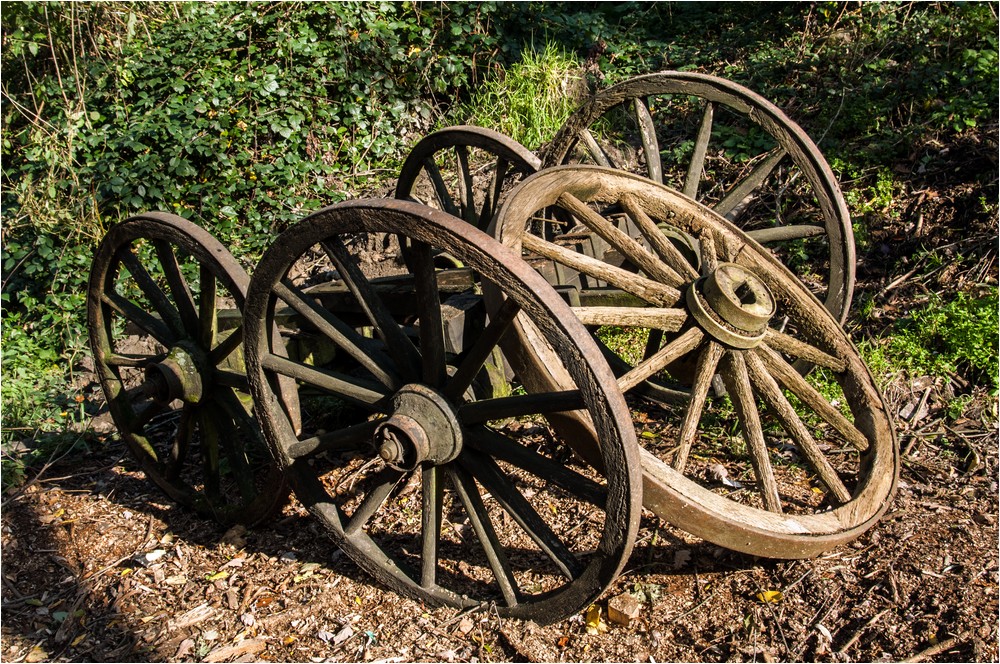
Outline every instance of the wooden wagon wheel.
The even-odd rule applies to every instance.
[[[542,170],[513,191],[497,217],[497,237],[510,248],[566,265],[608,285],[631,303],[631,307],[579,306],[572,310],[583,323],[649,331],[649,340],[631,369],[617,380],[626,393],[650,376],[664,371],[675,380],[672,416],[653,441],[643,436],[644,505],[679,527],[721,545],[751,554],[782,558],[808,557],[860,535],[885,511],[895,487],[899,464],[895,433],[883,399],[858,354],[832,316],[771,253],[712,210],[671,189],[641,177],[600,167],[582,166]],[[616,248],[641,270],[638,274],[600,261],[526,232],[534,217],[553,206],[560,207]],[[561,368],[550,362],[535,330],[514,324],[525,354],[516,357],[515,372],[533,390],[559,391],[564,383]],[[702,274],[689,274],[690,263],[657,229],[664,221],[699,240]],[[623,233],[596,211],[610,206],[625,208],[642,229],[641,242]],[[821,368],[828,379],[820,391],[791,367],[794,359],[806,359]],[[580,453],[590,459],[594,436],[584,416],[573,417]],[[712,397],[709,384],[717,373],[724,381],[729,397]]]
[[[533,153],[516,141],[495,131],[474,126],[455,126],[429,134],[416,144],[402,166],[394,198],[420,202],[444,211],[462,219],[484,231],[492,219],[505,192],[522,179],[539,170],[539,160]]]
[[[228,251],[204,229],[172,214],[150,213],[128,219],[112,228],[100,244],[92,265],[88,295],[89,336],[96,368],[111,414],[126,445],[148,477],[173,500],[223,524],[257,522],[275,513],[286,501],[289,491],[271,458],[252,412],[242,357],[242,308],[249,278]]]
[[[245,307],[248,375],[266,436],[300,500],[324,523],[334,541],[363,569],[394,590],[428,603],[466,607],[495,601],[501,614],[551,623],[584,608],[614,579],[627,559],[638,524],[641,500],[638,455],[625,404],[606,365],[592,362],[593,341],[544,280],[494,239],[454,216],[409,201],[377,200],[338,204],[315,213],[281,235],[256,268]],[[568,391],[479,399],[471,386],[516,317],[544,331],[554,361],[566,367]],[[448,361],[440,318],[447,302],[442,285],[447,273],[433,269],[434,251],[445,250],[472,268],[483,282],[499,284],[509,296],[469,350]],[[398,233],[411,244],[415,268],[406,299],[384,298],[383,281],[369,277],[350,246],[365,246],[368,233]],[[586,466],[566,466],[559,455],[568,452],[544,425],[543,413],[568,407],[586,409],[602,442],[595,452],[608,471],[605,483]],[[289,361],[274,352],[268,332],[277,314],[290,308],[298,313],[301,325],[336,346],[339,359],[332,368]],[[324,397],[329,412],[353,408],[353,418],[330,419],[297,435],[276,399],[275,381],[282,376],[296,378],[305,405],[306,390]],[[314,292],[295,284],[296,263],[323,254],[354,299],[334,311],[323,306]],[[398,276],[390,287],[398,292]]]
[[[841,324],[846,320],[855,282],[855,260],[853,232],[847,207],[837,181],[821,152],[804,131],[769,101],[742,86],[714,76],[689,72],[668,71],[640,76],[599,92],[565,122],[542,156],[543,168],[570,163],[596,164],[635,172],[671,187],[716,211],[770,250],[806,284]]]

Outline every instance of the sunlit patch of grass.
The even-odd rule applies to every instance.
[[[532,150],[551,140],[568,116],[575,110],[586,91],[586,86],[580,63],[571,55],[552,44],[548,44],[540,51],[531,50],[524,53],[521,60],[510,67],[498,77],[487,81],[474,96],[465,114],[474,124],[499,131]]]

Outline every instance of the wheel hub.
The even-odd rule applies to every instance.
[[[180,345],[172,348],[165,359],[146,368],[145,372],[147,384],[152,398],[163,403],[169,403],[176,399],[191,403],[199,403],[208,388],[207,375],[200,369],[204,364],[203,354],[192,348],[186,348]]]
[[[764,281],[747,269],[734,263],[721,263],[714,272],[694,282],[688,290],[686,296],[691,313],[704,331],[722,343],[733,348],[746,349],[756,347],[762,341],[769,321],[776,309],[775,299]]]
[[[430,387],[418,383],[402,387],[393,397],[393,414],[375,430],[374,443],[379,455],[388,466],[403,471],[411,471],[424,462],[440,465],[454,460],[460,453],[462,446],[461,428],[453,408],[444,396]]]

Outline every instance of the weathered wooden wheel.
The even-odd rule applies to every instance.
[[[505,192],[522,179],[539,170],[539,160],[533,153],[516,141],[495,131],[474,126],[455,126],[429,134],[416,144],[402,166],[394,198],[421,202],[456,216],[484,231],[492,219]]]
[[[669,71],[640,76],[601,91],[569,118],[543,154],[543,168],[570,163],[591,163],[630,171],[663,183],[715,210],[773,253],[807,285],[841,324],[846,320],[855,282],[855,261],[853,231],[846,204],[832,170],[813,141],[775,105],[745,87],[714,76],[689,72]]]
[[[299,498],[325,525],[334,541],[366,571],[394,590],[429,603],[466,607],[496,601],[501,614],[547,622],[558,620],[586,606],[614,579],[627,559],[637,527],[641,503],[638,451],[624,401],[607,366],[593,361],[594,343],[555,292],[515,254],[461,219],[409,201],[379,200],[344,203],[316,212],[277,238],[256,269],[245,306],[248,376],[267,439]],[[479,399],[474,383],[486,364],[505,352],[498,342],[516,318],[543,331],[554,362],[566,368],[566,391]],[[471,346],[457,357],[446,354],[442,312],[480,283],[497,284],[508,296]],[[601,442],[594,451],[608,471],[604,482],[586,466],[572,467],[562,462],[560,441],[544,425],[543,413],[568,407],[585,409]],[[289,309],[296,311],[302,328],[336,346],[337,368],[313,366],[283,358],[272,346],[271,324]],[[366,234],[396,233],[411,246],[413,271],[406,286],[399,277],[369,278],[350,246],[366,246]],[[308,412],[307,392],[324,399],[329,413],[354,409],[349,417],[330,418],[296,435],[277,399],[276,380],[293,376]],[[324,306],[323,299],[337,284],[314,291],[295,282],[299,259],[314,261],[321,255],[342,279],[337,310]],[[432,258],[438,250],[448,252],[477,274],[464,270],[465,294],[444,289],[449,272],[434,269]],[[393,297],[404,285],[408,297]]]
[[[782,558],[809,557],[858,536],[883,514],[895,489],[899,460],[894,430],[884,402],[865,365],[837,323],[821,304],[771,253],[712,210],[671,189],[638,176],[599,167],[583,166],[542,170],[514,190],[496,218],[496,237],[514,250],[567,266],[604,285],[601,295],[629,306],[574,306],[578,319],[591,326],[619,326],[625,335],[641,338],[634,364],[617,381],[625,393],[657,373],[675,384],[662,386],[676,404],[658,437],[642,438],[645,506],[679,527],[721,545],[751,554]],[[618,249],[639,272],[611,265],[526,232],[534,218],[555,206],[561,209]],[[561,368],[550,361],[534,330],[514,323],[520,344],[527,352],[515,358],[514,370],[533,391],[559,391],[565,383]],[[701,252],[700,275],[657,227],[663,221],[696,239]],[[578,414],[559,426],[578,434],[573,440],[584,458],[591,458],[594,435],[585,417]],[[642,230],[639,241],[624,233],[596,211],[617,205],[628,212]],[[822,368],[821,390],[793,370],[794,359],[805,359]],[[729,398],[713,397],[709,387],[715,374],[721,375]],[[736,419],[740,429],[725,428]]]
[[[252,412],[242,358],[242,327],[240,314],[249,278],[228,251],[207,232],[181,217],[151,212],[113,226],[100,245],[92,265],[88,295],[89,335],[96,368],[111,414],[126,445],[148,477],[173,500],[223,524],[259,522],[281,508],[289,494],[280,472],[272,461]]]

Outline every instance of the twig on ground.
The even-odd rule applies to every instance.
[[[764,600],[764,604],[771,616],[784,646],[785,656],[790,658],[792,654],[780,622],[770,602]],[[764,594],[764,590],[753,576],[750,577],[762,597]]]
[[[929,647],[907,659],[901,661],[907,663],[922,662],[938,654],[949,650],[957,645],[968,636],[968,632],[964,632],[956,637],[951,638]]]
[[[878,621],[883,615],[889,611],[889,609],[884,609],[873,617],[854,633],[850,639],[836,652],[839,654],[843,654],[858,641],[864,632]]]

